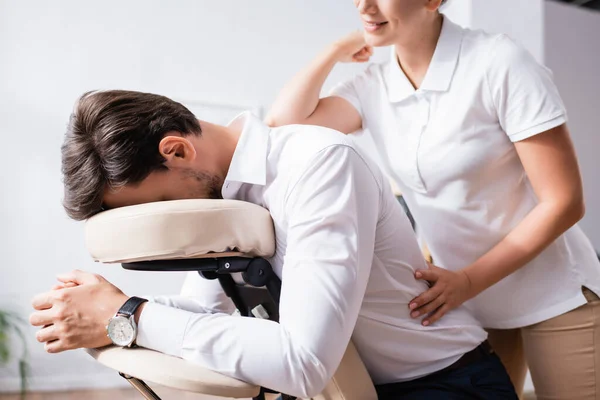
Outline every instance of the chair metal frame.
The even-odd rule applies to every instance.
[[[242,317],[253,317],[253,310],[260,305],[268,314],[268,319],[278,323],[279,317],[278,309],[281,287],[281,280],[274,272],[270,264],[266,259],[259,257],[214,257],[212,258],[182,259],[130,262],[121,264],[124,269],[139,271],[196,271],[205,279],[218,279],[225,293],[232,301]],[[118,372],[125,379],[148,400],[160,400],[160,398],[143,380]],[[261,388],[260,393],[252,400],[265,400],[265,393],[278,393],[266,388]],[[234,273],[240,273],[244,283],[238,283],[232,278]],[[292,400],[296,398],[282,393],[282,400]]]

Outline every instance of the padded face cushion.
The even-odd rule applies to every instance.
[[[211,253],[234,253],[249,256],[271,257],[275,250],[275,244],[273,224],[270,214],[266,209],[251,203],[233,200],[204,200],[181,200],[150,203],[119,208],[102,212],[92,217],[86,222],[85,231],[87,248],[94,260],[106,263],[113,263],[217,256]]]

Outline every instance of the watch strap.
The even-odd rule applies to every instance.
[[[132,296],[123,304],[117,313],[118,314],[128,317],[132,316],[136,311],[139,306],[148,300],[140,297]]]

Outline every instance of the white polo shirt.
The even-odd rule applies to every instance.
[[[392,62],[372,65],[353,79],[334,88],[332,95],[342,97],[351,103],[362,116],[363,127],[371,135],[382,166],[398,183],[400,188],[436,263],[453,271],[468,266],[502,240],[536,205],[537,200],[512,142],[522,140],[566,122],[565,110],[549,70],[536,62],[530,54],[505,35],[493,35],[461,28],[444,17],[442,31],[430,66],[420,88],[416,91],[399,66],[392,48]],[[586,303],[581,291],[582,284],[600,294],[600,266],[590,242],[578,226],[574,226],[526,266],[487,290],[466,304],[484,325],[491,328],[514,328],[536,323],[561,314]]]
[[[349,138],[340,133],[326,128],[297,125],[271,129],[253,116],[245,115],[232,122],[244,126],[222,192],[224,198],[247,201],[266,207],[272,215],[276,234],[276,253],[270,261],[282,283],[279,324],[270,321],[229,315],[232,309],[218,282],[201,279],[196,272],[188,276],[182,296],[156,298],[145,307],[140,319],[137,343],[142,346],[187,359],[215,371],[303,398],[311,397],[321,390],[336,370],[351,336],[375,384],[413,379],[443,369],[480,344],[487,334],[464,308],[456,309],[433,327],[424,327],[409,317],[408,301],[427,288],[425,284],[414,279],[415,268],[424,268],[424,262],[408,219],[392,194],[387,180],[376,166],[356,152]]]

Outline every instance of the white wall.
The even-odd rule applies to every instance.
[[[578,156],[584,184],[584,189],[587,208],[586,215],[580,224],[589,237],[596,249],[600,251],[600,112],[600,12],[572,7],[548,0],[545,11],[545,44],[546,64],[554,71],[554,77],[566,106],[569,119],[568,123]]]
[[[536,58],[539,62],[544,60],[544,39],[543,12],[546,0],[469,0],[473,2],[472,11],[472,21],[470,26],[474,28],[480,28],[490,32],[506,33],[523,44]],[[465,0],[449,0],[459,2]]]
[[[454,22],[462,26],[467,27],[471,27],[472,23],[473,1],[475,0],[448,0],[446,4],[441,8],[442,12]]]
[[[116,266],[93,265],[85,251],[81,224],[69,221],[61,208],[60,147],[68,116],[76,97],[86,90],[101,88],[119,88],[150,91],[190,100],[240,103],[250,106],[269,106],[281,86],[326,43],[360,26],[351,1],[293,0],[263,0],[259,3],[228,0],[209,1],[180,0],[176,2],[135,0],[127,1],[82,2],[74,0],[0,0],[0,136],[4,152],[0,160],[0,249],[3,256],[0,266],[0,308],[10,307],[28,316],[31,296],[52,286],[56,273],[76,268],[101,272],[128,293],[162,293],[177,292],[181,275],[164,273],[154,274],[127,272]],[[569,109],[571,128],[581,161],[586,187],[588,213],[582,225],[600,248],[598,166],[596,154],[600,138],[595,132],[598,126],[598,78],[594,73],[598,65],[598,15],[580,10],[561,10],[559,5],[549,2],[546,18],[547,41],[546,55]],[[539,58],[543,55],[539,27],[541,0],[450,0],[445,12],[462,25],[506,32],[522,42]],[[34,330],[29,328],[32,371],[32,389],[53,389],[113,385],[121,382],[113,373],[100,367],[80,351],[48,356],[33,339]],[[0,391],[18,388],[14,366],[0,370]],[[360,66],[345,65],[336,69],[327,86],[354,73]],[[383,59],[388,52],[380,51],[375,59]],[[572,69],[571,60],[578,68],[575,74]]]
[[[0,280],[0,307],[16,309],[27,317],[30,312],[29,301],[33,295],[50,288],[57,273],[77,268],[103,273],[127,293],[175,293],[182,279],[179,274],[127,272],[116,266],[94,265],[85,251],[81,223],[70,222],[61,208],[60,147],[68,118],[76,97],[90,89],[118,88],[149,91],[191,100],[236,103],[252,106],[269,106],[282,85],[327,43],[361,26],[351,1],[298,0],[293,1],[263,0],[259,3],[240,1],[148,0],[85,2],[74,0],[45,1],[41,0],[14,1],[0,0],[0,135],[3,151],[0,161],[0,222],[1,271]],[[114,373],[100,367],[80,351],[48,356],[34,339],[34,329],[29,329],[32,370],[32,389],[55,389],[121,383]],[[0,390],[17,389],[15,365],[9,369],[0,369]],[[328,85],[351,74],[361,67],[345,65],[335,71]]]

